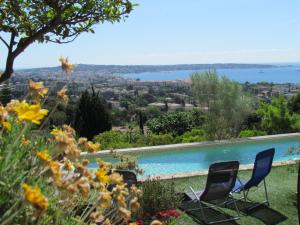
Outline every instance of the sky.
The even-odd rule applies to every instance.
[[[223,63],[273,63],[300,62],[300,0],[205,0],[132,0],[139,4],[125,22],[114,24],[107,23],[94,26],[96,34],[86,33],[81,35],[73,42],[69,44],[34,44],[30,46],[16,59],[15,68],[27,68],[51,66],[58,66],[58,59],[61,55],[69,57],[70,61],[76,64],[82,63],[89,64],[119,64],[123,65],[152,64],[180,64]],[[0,68],[4,67],[5,63],[6,51],[5,47],[0,42]]]

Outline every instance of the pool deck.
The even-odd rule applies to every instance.
[[[275,139],[280,138],[291,137],[295,137],[299,136],[300,138],[300,133],[290,133],[286,134],[269,135],[253,137],[235,139],[223,140],[210,141],[198,142],[190,143],[176,144],[164,145],[154,146],[144,147],[130,148],[122,149],[106,150],[102,150],[95,153],[92,153],[82,152],[80,156],[84,158],[84,157],[91,156],[98,157],[102,156],[109,155],[113,152],[124,153],[137,153],[147,151],[157,151],[175,149],[179,149],[195,147],[200,147],[217,145],[226,144],[241,143],[252,142],[260,140]]]

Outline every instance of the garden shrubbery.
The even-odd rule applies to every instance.
[[[242,138],[249,137],[262,136],[267,135],[267,133],[263,131],[257,130],[244,130],[240,132],[239,137]]]
[[[129,190],[124,183],[123,178],[116,172],[111,173],[112,164],[97,160],[98,167],[95,171],[88,168],[88,160],[77,160],[81,152],[85,151],[93,153],[100,149],[100,144],[89,141],[84,137],[77,139],[74,129],[67,125],[52,129],[51,134],[42,135],[41,130],[49,117],[55,111],[56,107],[50,111],[43,109],[43,99],[47,97],[48,89],[44,87],[42,82],[29,81],[29,87],[30,93],[24,101],[13,100],[4,107],[0,106],[0,187],[0,224],[90,224],[94,223],[101,224],[114,224],[129,223],[134,217],[140,206],[139,200],[142,192],[134,186]],[[68,87],[64,86],[57,94],[57,104],[66,104],[68,100],[66,93]],[[68,73],[73,67],[67,59],[61,58],[62,68]],[[115,185],[113,190],[108,189],[109,185]]]
[[[187,112],[174,112],[166,113],[162,115],[147,122],[147,125],[149,129],[152,133],[159,134],[171,134],[175,136],[181,135],[188,131],[192,130],[194,127],[198,127],[202,125],[203,125],[204,119],[204,115],[200,111],[194,110],[195,111]]]
[[[180,206],[182,199],[182,195],[176,194],[175,185],[173,181],[169,182],[165,182],[156,178],[154,179],[149,179],[144,182],[141,187],[143,194],[141,200],[141,205],[144,212],[144,218],[150,220],[153,218],[162,219],[162,217],[173,217],[173,219],[177,218],[180,214],[175,210]]]

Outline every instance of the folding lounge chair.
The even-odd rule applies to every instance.
[[[243,181],[238,178],[232,192],[235,193],[243,193],[243,198],[245,202],[250,199],[248,198],[249,190],[254,187],[258,187],[263,181],[263,184],[265,192],[265,200],[262,202],[254,205],[249,208],[246,210],[250,210],[259,206],[263,204],[267,204],[269,207],[269,202],[267,190],[266,183],[265,179],[269,173],[272,167],[273,157],[274,159],[275,149],[273,148],[260,152],[256,155],[254,166],[251,178],[247,181]]]
[[[239,219],[239,211],[236,205],[234,200],[232,200],[231,195],[231,191],[236,181],[239,165],[239,161],[230,161],[226,162],[220,162],[210,165],[205,189],[203,191],[199,191],[195,192],[190,186],[191,192],[184,194],[189,198],[191,202],[198,202],[199,207],[185,210],[186,212],[191,211],[200,210],[203,219],[206,224],[224,223],[230,221]],[[237,217],[233,217],[220,220],[216,221],[208,221],[203,209],[208,208],[216,208],[219,206],[225,205],[229,200],[234,203],[235,208],[237,213]],[[216,201],[221,201],[221,203],[216,203]]]
[[[123,176],[124,183],[126,183],[128,188],[129,188],[133,185],[137,186],[139,183],[137,179],[137,178],[136,174],[132,171],[128,170],[124,170],[118,169],[114,171],[117,173],[118,173]]]

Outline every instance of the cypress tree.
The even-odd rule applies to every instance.
[[[75,114],[74,126],[77,132],[80,136],[88,138],[90,141],[96,135],[105,131],[109,131],[112,127],[112,123],[110,111],[108,110],[108,106],[106,102],[100,95],[100,93],[95,91],[93,87],[91,91],[87,90],[82,93],[80,98],[78,102]]]

